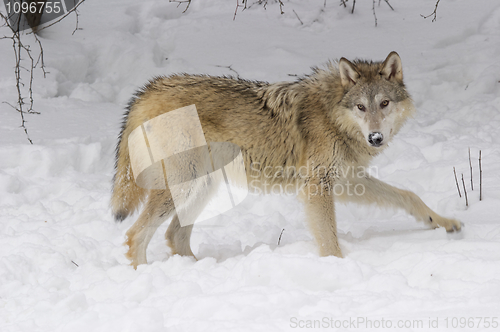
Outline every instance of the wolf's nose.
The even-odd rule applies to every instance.
[[[381,146],[382,144],[383,138],[383,134],[379,132],[373,132],[368,135],[368,141],[372,146],[377,147]]]

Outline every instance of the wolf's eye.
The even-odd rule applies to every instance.
[[[387,100],[385,100],[381,102],[380,106],[381,108],[385,108],[387,105],[388,107],[389,101]]]
[[[365,112],[366,110],[364,105],[360,104],[358,104],[357,107],[360,111]]]

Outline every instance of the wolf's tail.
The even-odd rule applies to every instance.
[[[132,171],[128,145],[128,138],[130,134],[139,124],[135,125],[133,113],[138,111],[133,109],[137,107],[136,98],[130,102],[127,113],[125,115],[122,128],[116,148],[115,173],[113,183],[112,195],[110,205],[116,221],[122,221],[136,210],[147,195],[147,190],[137,186]]]

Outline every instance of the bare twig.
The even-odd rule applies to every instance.
[[[17,101],[15,106],[7,102],[4,102],[20,113],[21,119],[21,123],[20,127],[24,130],[28,141],[33,144],[27,129],[25,115],[26,113],[33,114],[40,114],[33,110],[34,99],[33,98],[33,73],[35,68],[39,63],[45,76],[46,72],[44,68],[43,55],[43,48],[36,34],[34,36],[40,48],[40,54],[36,62],[31,53],[30,45],[25,45],[21,39],[21,19],[17,20],[16,26],[11,26],[8,22],[8,17],[1,13],[0,12],[0,17],[5,21],[4,26],[8,26],[12,32],[12,36],[6,36],[0,37],[0,39],[9,39],[12,41],[12,45],[15,61],[14,71],[16,80]],[[22,89],[25,85],[22,80],[22,74],[21,69],[28,71],[29,73],[28,93],[29,103],[26,103],[23,94]],[[23,52],[25,53],[29,60],[30,65],[28,69],[23,66]]]
[[[268,0],[258,0],[257,3],[257,4],[261,5],[262,3],[265,10],[267,9]],[[284,2],[283,4],[282,0],[274,0],[275,3],[278,2],[280,6],[280,13],[283,14],[284,14],[283,8],[284,6]],[[244,0],[247,1],[249,0]],[[326,0],[325,1],[326,3]]]
[[[236,6],[233,18],[233,22],[235,19],[237,14],[238,8],[243,7],[242,11],[243,9],[244,11],[247,7],[247,0],[241,0],[242,2],[241,6],[239,3],[239,0],[236,1]]]
[[[79,28],[79,14],[77,8],[74,8],[73,12],[75,13],[76,17],[75,29],[73,30],[72,35],[74,35],[74,34],[77,30],[81,30],[81,28]],[[84,1],[86,0],[82,0],[82,2]]]
[[[25,44],[21,38],[21,33],[24,28],[21,28],[21,16],[13,22],[9,21],[9,17],[0,12],[0,18],[4,20],[3,26],[8,26],[12,32],[12,36],[2,36],[0,39],[8,39],[12,40],[12,44],[15,60],[15,65],[14,69],[16,81],[16,87],[18,98],[15,106],[5,102],[19,112],[21,117],[21,127],[24,131],[29,142],[33,144],[28,132],[26,124],[25,114],[39,114],[39,112],[35,112],[33,108],[34,104],[33,91],[34,69],[39,67],[42,71],[45,78],[47,73],[45,69],[44,58],[44,54],[42,44],[37,34],[41,31],[59,22],[70,14],[75,12],[77,20],[74,32],[78,30],[78,15],[77,8],[86,0],[80,0],[76,5],[59,18],[50,24],[40,28],[36,25],[40,20],[41,15],[38,16],[38,19],[30,23],[31,31],[26,33],[26,35],[33,34],[35,41],[38,45],[39,49],[39,54],[35,62],[30,45]],[[24,97],[22,89],[25,85],[22,79],[22,73],[21,69],[29,72],[29,82],[27,88],[28,92],[28,96]],[[23,65],[23,60],[29,60],[29,65],[27,68]],[[44,6],[39,3],[38,2],[40,12]],[[29,99],[29,103],[25,102],[25,98]],[[24,54],[28,59],[23,59]]]
[[[72,260],[70,261],[77,267],[79,267],[79,265],[75,262]]]
[[[422,17],[425,19],[429,18],[429,17],[433,16],[432,22],[436,21],[437,17],[436,18],[437,14],[437,11],[440,0],[437,0],[437,1],[435,5],[434,11],[430,14],[426,16],[425,16],[421,14],[421,18]]]
[[[239,9],[241,8],[241,12],[247,9],[248,8],[252,7],[253,4],[263,5],[264,9],[267,9],[268,0],[259,0],[257,1],[252,4],[248,5],[248,0],[236,0],[236,7],[233,15],[233,19],[234,21],[236,17]],[[179,4],[176,6],[180,6],[182,4],[187,4],[185,9],[184,9],[182,13],[185,13],[189,8],[192,0],[169,0],[169,2]],[[282,0],[274,0],[275,3],[279,3],[280,7],[280,10],[281,14],[284,14],[283,8],[284,4]],[[326,8],[326,0],[325,1],[324,5]]]
[[[62,16],[56,20],[51,23],[52,24],[47,25],[42,28],[38,29],[37,33],[58,23],[68,16],[72,13],[75,13],[77,18],[75,29],[73,32],[73,35],[75,31],[80,30],[80,29],[78,26],[78,13],[77,11],[78,7],[86,0],[80,0],[72,9],[68,11]]]
[[[226,66],[218,65],[214,65],[217,67],[222,68],[226,68],[233,72],[237,75],[237,78],[240,78],[239,73],[235,70],[232,68],[232,65]]]
[[[181,13],[185,13],[188,9],[191,3],[191,0],[169,0],[169,2],[179,3],[177,7],[181,5],[183,3],[187,3],[187,5],[183,12]]]
[[[378,19],[377,19],[375,6],[376,4],[376,0],[372,0],[372,12],[374,17],[375,23],[375,27],[377,27],[378,23]],[[340,2],[339,6],[344,6],[345,9],[347,6],[347,2],[350,0],[340,0]],[[352,3],[351,14],[353,14],[355,10],[356,0],[353,0]],[[390,3],[389,0],[384,0],[387,5],[388,5],[390,9],[394,11],[394,9]],[[378,1],[378,6],[380,6],[381,2],[381,0]]]
[[[469,160],[470,170],[471,180],[470,178],[471,184],[471,189],[473,192],[473,170],[471,161],[470,150],[470,146],[468,150]]]
[[[239,8],[243,8],[240,10],[243,11],[248,8],[249,8],[255,4],[259,5],[263,5],[264,9],[266,10],[267,8],[268,0],[259,0],[247,7],[248,3],[248,0],[242,0],[236,0],[236,6],[233,18],[234,21],[235,19]],[[280,9],[280,14],[284,14],[283,7],[284,7],[284,3],[280,0],[274,0],[275,3],[279,3]],[[240,1],[241,1],[241,5],[240,2]]]
[[[454,174],[457,188],[460,199],[462,197],[461,194],[458,182],[456,173],[455,168],[454,166],[453,168]]]
[[[480,178],[480,202],[482,199],[482,164],[481,153],[481,149],[479,152],[479,162]]]
[[[298,15],[295,11],[294,9],[293,11],[294,13],[301,24],[302,26],[303,24],[303,23],[299,16]]]
[[[465,185],[463,173],[462,174],[462,180],[464,192],[465,197],[466,201],[466,205],[468,208],[468,199]]]
[[[282,229],[282,230],[279,237],[278,242],[278,247],[280,244],[283,233],[285,229]]]
[[[394,11],[394,9],[390,3],[389,4],[389,0],[384,0],[390,8],[390,9]],[[380,5],[380,0],[379,3]]]
[[[282,0],[278,0],[280,7],[280,13],[281,15],[284,14],[283,8],[284,6],[284,2],[283,4]]]

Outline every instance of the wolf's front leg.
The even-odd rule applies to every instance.
[[[319,186],[314,185],[305,186],[305,190],[299,194],[300,199],[304,202],[307,220],[310,226],[310,229],[319,247],[320,256],[328,256],[332,255],[342,258],[342,254],[337,237],[337,227],[335,217],[334,202],[333,197],[328,190],[321,190]]]
[[[412,192],[396,188],[381,181],[375,178],[367,176],[368,177],[354,177],[341,179],[339,182],[344,185],[343,193],[339,198],[360,203],[376,203],[381,206],[391,207],[404,209],[410,214],[414,216],[419,220],[424,222],[435,228],[440,226],[445,228],[447,232],[461,231],[461,223],[456,220],[443,217],[439,215],[429,208],[417,195]]]

